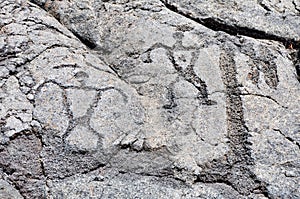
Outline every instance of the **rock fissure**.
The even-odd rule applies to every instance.
[[[254,93],[240,93],[241,96],[253,96],[260,97],[268,99],[272,101],[279,106],[285,109],[288,109],[288,107],[282,105],[275,99],[271,96],[267,95],[260,94]]]
[[[278,132],[290,142],[295,145],[300,149],[300,143],[296,141],[296,140],[291,137],[286,135],[279,129],[272,129],[277,132]]]
[[[293,0],[292,2],[295,8],[295,10],[299,11],[298,12],[298,15],[300,15],[300,6],[296,4],[296,0]]]
[[[88,48],[90,49],[94,49],[97,45],[91,41],[89,39],[85,38],[79,34],[75,31],[73,31],[70,29],[68,29],[76,38],[80,40],[82,44],[83,44]],[[46,9],[45,9],[43,4],[37,4],[35,0],[30,0],[30,1],[32,5],[40,8],[46,12],[49,13]],[[60,19],[54,16],[53,17],[63,26],[65,26],[61,23]]]
[[[268,12],[272,11],[271,10],[263,1],[264,0],[258,0],[259,5]]]
[[[299,183],[298,161],[299,137],[298,112],[298,83],[294,75],[300,80],[299,48],[298,13],[299,9],[296,1],[287,2],[263,1],[239,2],[167,0],[108,1],[8,0],[0,3],[0,61],[0,118],[0,198],[86,198],[137,197],[174,198],[178,197],[191,198],[297,198],[300,194],[295,188]],[[292,62],[296,72],[290,67]]]
[[[167,8],[173,12],[174,12],[200,24],[214,31],[222,31],[227,33],[230,35],[236,36],[240,35],[250,37],[256,39],[272,40],[277,41],[281,43],[285,46],[287,47],[292,44],[296,49],[300,48],[300,41],[291,38],[287,38],[280,36],[272,34],[268,34],[268,33],[260,30],[252,29],[251,29],[247,27],[242,27],[230,25],[218,19],[209,17],[197,17],[190,13],[186,10],[179,8],[171,3],[168,2],[168,0],[161,0],[161,1],[165,6]]]
[[[167,1],[169,0],[161,0],[167,9],[193,21],[202,25],[214,31],[222,31],[230,35],[237,36],[245,36],[250,37],[256,39],[270,40],[277,41],[284,45],[288,49],[295,49],[300,55],[300,41],[292,38],[288,38],[273,34],[270,34],[264,31],[258,30],[252,28],[226,24],[225,22],[219,19],[211,17],[198,17],[191,13],[187,10],[180,8]],[[292,52],[290,54],[293,58],[294,65],[297,75],[297,76],[300,83],[300,63],[299,55],[295,56]],[[259,4],[269,12],[269,8],[262,3]],[[294,1],[293,2],[295,5]]]

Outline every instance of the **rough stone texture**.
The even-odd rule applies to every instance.
[[[3,180],[0,180],[0,191],[1,189],[0,196],[1,198],[14,199],[23,199],[23,198],[19,192],[11,185],[7,182]]]
[[[300,198],[300,84],[300,4],[297,0],[287,1],[218,1],[116,0],[65,1],[53,0],[1,0],[0,6],[0,198],[262,198]]]

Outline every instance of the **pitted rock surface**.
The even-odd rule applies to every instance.
[[[300,49],[300,4],[297,0],[289,1],[209,1],[125,0],[109,1],[99,0],[73,1],[45,0],[1,0],[0,6],[0,198],[251,198],[300,198]]]

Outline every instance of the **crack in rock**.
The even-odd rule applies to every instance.
[[[299,146],[298,103],[299,85],[293,73],[300,80],[300,45],[295,28],[299,11],[297,2],[267,2],[263,0],[250,2],[222,1],[203,2],[167,0],[70,1],[48,0],[7,0],[0,3],[0,198],[10,198],[3,194],[10,194],[22,198],[135,198],[279,198],[300,197],[297,187],[299,183]],[[262,24],[253,24],[260,16]],[[228,13],[217,12],[228,8]],[[257,17],[250,18],[252,11]],[[234,17],[228,16],[229,11]]]

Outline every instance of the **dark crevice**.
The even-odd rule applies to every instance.
[[[9,179],[5,179],[5,181],[9,182],[9,184],[15,188],[20,195],[24,198],[27,198],[23,195],[25,194],[23,193],[21,185],[20,185],[16,182],[15,181],[8,178]],[[3,168],[3,170],[2,170],[7,177],[8,177],[12,174],[6,173],[5,169],[4,171],[5,167],[6,169],[5,165],[0,164],[0,168],[4,167]],[[1,188],[0,190],[1,192]]]
[[[9,137],[9,140],[12,141],[19,138],[19,137],[31,135],[32,134],[29,130],[28,132],[28,129],[27,129],[17,132],[13,135]]]
[[[95,167],[90,169],[79,174],[87,174],[100,169],[101,168],[103,168],[107,166],[106,164],[100,163]],[[77,175],[76,173],[75,175]],[[69,175],[68,177],[70,177]]]
[[[291,53],[290,54],[292,58],[292,61],[295,67],[295,73],[296,77],[300,83],[300,48],[298,49],[291,49]],[[291,47],[293,47],[292,45]]]
[[[93,42],[86,38],[85,38],[79,34],[75,31],[69,29],[74,35],[76,37],[86,46],[90,49],[93,49],[97,47],[97,45]]]
[[[175,95],[173,90],[174,84],[170,84],[167,88],[166,99],[167,97],[168,102],[162,106],[164,109],[168,109],[170,110],[176,107],[177,107],[177,105],[175,99]]]
[[[263,0],[258,0],[258,4],[264,9],[268,12],[272,11],[271,10],[268,6],[263,3]]]
[[[296,11],[298,11],[298,16],[300,14],[300,10],[297,5],[295,1],[295,0],[292,1],[292,2],[294,6]]]
[[[76,64],[62,64],[55,66],[51,67],[54,69],[69,68],[74,68],[72,69],[79,68],[81,67],[79,65],[75,63]]]
[[[75,173],[71,173],[61,176],[50,176],[46,179],[55,180],[62,180],[73,177],[79,175],[79,174],[84,175],[91,173],[107,166],[108,165],[103,163],[99,163],[95,165],[95,166],[85,170],[86,171],[79,172],[79,171]]]
[[[204,26],[214,31],[222,31],[230,35],[236,36],[238,35],[250,37],[256,39],[260,39],[277,41],[284,45],[288,49],[292,49],[299,53],[295,56],[294,53],[291,53],[297,75],[298,82],[300,82],[300,58],[299,54],[300,48],[300,41],[293,38],[288,38],[281,36],[273,34],[268,33],[264,31],[259,30],[247,27],[239,26],[232,24],[227,24],[223,21],[219,19],[212,17],[198,17],[194,15],[188,11],[181,9],[165,0],[161,0],[167,9],[195,22]]]
[[[255,96],[269,99],[270,100],[277,104],[279,106],[285,109],[289,108],[287,107],[282,105],[276,100],[270,96],[261,94],[251,93],[242,93],[239,95],[248,96]]]
[[[285,138],[290,142],[294,144],[300,149],[300,143],[295,140],[292,138],[286,135],[279,129],[272,129],[277,132],[278,132]]]
[[[15,70],[15,71],[10,70],[9,72],[9,76],[16,76],[18,73],[19,72]]]
[[[17,68],[30,63],[36,59],[40,56],[45,52],[50,49],[52,49],[62,47],[68,48],[70,46],[59,44],[54,44],[52,45],[47,47],[37,54],[33,56],[30,58],[26,58],[23,62],[16,65],[16,69]]]
[[[36,19],[28,18],[27,18],[22,21],[24,22],[32,22],[36,24],[34,25],[40,25],[45,26],[45,27],[55,31],[69,38],[72,38],[70,37],[72,36],[68,35],[62,31],[60,30],[56,27],[52,25],[46,24],[48,23],[44,23],[41,21],[36,21]]]
[[[68,28],[69,31],[72,32],[73,35],[81,41],[84,45],[90,49],[94,49],[97,45],[93,42],[86,38],[85,38],[79,34],[75,31],[71,29]],[[44,5],[39,4],[34,0],[29,1],[35,6],[36,6],[40,8],[46,12],[49,13],[44,7]],[[64,26],[57,17],[53,16],[53,18],[54,18],[63,26]]]
[[[267,33],[267,32],[246,27],[239,26],[227,24],[223,21],[219,19],[211,17],[202,18],[200,17],[193,16],[193,14],[189,13],[186,11],[181,10],[177,7],[169,3],[165,0],[162,0],[162,2],[165,6],[167,8],[173,12],[174,12],[187,18],[208,28],[215,31],[222,31],[234,36],[241,35],[250,37],[256,39],[274,40],[284,44],[287,47],[292,44],[295,48],[300,48],[300,41],[297,40],[276,35]]]
[[[186,181],[179,178],[175,177],[171,171],[164,171],[166,172],[159,171],[159,173],[153,173],[137,172],[127,171],[123,170],[119,170],[119,173],[122,174],[132,174],[144,177],[152,177],[166,180],[171,179],[183,184],[183,185],[187,185]]]

